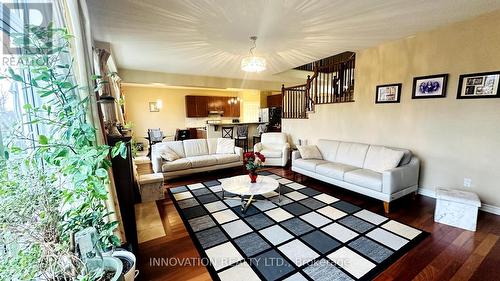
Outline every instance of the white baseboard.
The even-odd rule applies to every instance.
[[[482,203],[482,205],[480,208],[480,210],[497,215],[500,215],[500,207],[492,205]],[[418,193],[422,195],[427,197],[436,198],[436,194],[434,190],[427,189],[423,189],[419,188],[418,191]]]

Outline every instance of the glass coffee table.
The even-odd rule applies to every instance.
[[[242,175],[229,178],[222,180],[222,200],[226,199],[225,194],[227,192],[237,195],[239,197],[228,197],[227,199],[236,199],[241,200],[241,210],[244,214],[253,201],[258,201],[253,197],[257,195],[262,195],[266,193],[272,192],[276,190],[278,191],[278,199],[281,203],[281,186],[278,181],[270,177],[266,176],[259,175],[256,183],[251,183],[248,175]]]

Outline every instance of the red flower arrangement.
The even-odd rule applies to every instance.
[[[246,168],[249,172],[249,176],[251,180],[251,183],[255,183],[257,178],[257,175],[256,170],[260,168],[261,168],[266,159],[264,155],[258,152],[245,152],[243,156],[243,161]]]

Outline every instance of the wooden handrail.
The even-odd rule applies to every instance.
[[[297,85],[289,87],[282,85],[283,105],[283,118],[307,118],[307,112],[313,111],[316,104],[351,102],[353,101],[354,78],[355,58],[355,53],[352,53],[348,58],[326,65],[319,66],[314,64],[314,72],[312,76],[307,76],[306,84]]]

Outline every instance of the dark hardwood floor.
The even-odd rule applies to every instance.
[[[386,216],[432,233],[432,234],[374,279],[378,280],[500,280],[500,216],[480,212],[477,231],[473,232],[463,230],[434,222],[433,217],[435,203],[434,199],[418,195],[414,199],[410,196],[391,203],[391,213]],[[198,258],[199,255],[171,200],[167,198],[156,202],[164,228],[166,236],[139,244],[138,264],[141,280],[173,280],[178,281],[189,280],[194,281],[211,280],[210,276],[204,266],[192,263],[186,266],[176,265],[158,265],[153,263],[154,259],[161,259],[171,262],[177,258]],[[380,214],[384,215],[382,202],[309,178],[298,175],[294,178],[294,173],[287,168],[270,168],[269,171],[304,184],[311,187]],[[189,176],[175,180],[166,182],[166,188],[245,173],[243,169],[233,169]],[[150,173],[150,167],[139,167],[139,173]]]

